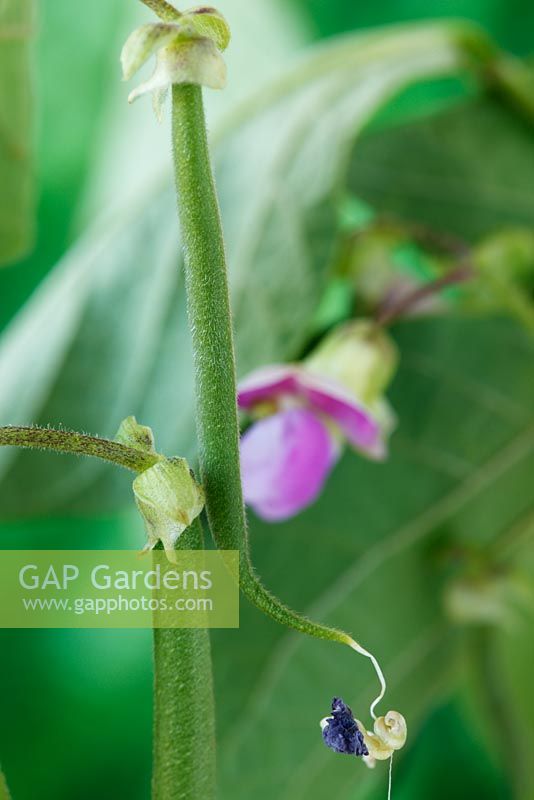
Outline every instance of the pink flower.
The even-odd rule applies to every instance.
[[[381,393],[391,376],[396,358],[387,350],[383,333],[378,339],[374,328],[362,322],[349,324],[331,334],[305,364],[271,365],[254,371],[240,383],[238,400],[240,407],[256,419],[242,437],[241,450],[243,488],[245,500],[261,518],[271,521],[282,520],[293,516],[316,500],[340,455],[344,440],[361,453],[374,460],[384,459],[387,454],[386,438],[392,426],[392,415]],[[357,394],[365,396],[366,403],[361,401]]]
[[[314,501],[319,494],[328,475],[338,458],[339,449],[328,430],[319,417],[306,408],[293,408],[264,418],[255,423],[243,436],[241,449],[243,485],[246,502],[252,506],[262,518],[273,521],[281,520],[292,516]]]

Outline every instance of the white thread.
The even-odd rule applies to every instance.
[[[376,720],[376,715],[374,712],[376,705],[381,701],[385,694],[386,690],[386,683],[385,678],[376,658],[369,652],[359,645],[358,643],[351,639],[349,642],[349,646],[360,654],[370,659],[373,665],[379,680],[381,688],[381,690],[379,694],[371,704],[370,709],[370,713],[373,720]]]
[[[392,772],[393,756],[393,752],[390,758],[389,768],[388,783],[388,791],[387,800],[391,800],[392,784]]]

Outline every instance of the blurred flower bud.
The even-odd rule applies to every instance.
[[[530,290],[534,289],[534,232],[529,228],[521,228],[517,227],[504,229],[493,233],[481,242],[475,249],[473,258],[475,267],[483,275],[487,275],[506,280],[517,280],[522,282],[525,289]]]
[[[532,299],[534,288],[534,234],[531,229],[511,228],[496,232],[481,242],[473,251],[473,263],[475,271],[475,278],[466,288],[463,294],[464,305],[470,310],[493,313],[503,310],[515,317],[530,330],[534,330],[534,310]]]
[[[527,609],[532,607],[533,591],[528,581],[520,573],[506,572],[502,574],[488,574],[470,577],[460,577],[451,581],[446,588],[444,595],[444,604],[449,617],[458,623],[466,625],[490,624],[512,629],[520,625]]]
[[[304,362],[306,367],[310,372],[337,380],[370,409],[378,402],[391,381],[398,363],[398,355],[396,347],[392,340],[382,328],[367,320],[357,320],[338,327],[328,335]]]

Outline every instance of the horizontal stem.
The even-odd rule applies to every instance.
[[[0,428],[0,446],[8,446],[55,451],[61,454],[70,454],[95,457],[133,471],[138,472],[144,471],[154,465],[161,458],[156,454],[150,454],[116,441],[101,438],[71,431],[36,427],[23,427],[9,426]]]

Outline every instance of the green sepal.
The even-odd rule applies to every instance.
[[[197,35],[210,39],[220,51],[226,50],[231,40],[231,32],[228,24],[223,15],[214,8],[200,6],[185,11],[181,19],[182,24],[188,24]]]
[[[392,379],[398,366],[398,354],[396,346],[387,332],[370,320],[361,319],[340,325],[331,332],[305,360],[306,367],[313,372],[335,379],[370,408],[379,401]]]
[[[175,561],[175,546],[180,536],[200,514],[204,506],[204,493],[202,488],[195,480],[186,460],[181,458],[163,459],[152,467],[140,473],[133,482],[133,487],[136,503],[144,521],[148,539],[146,549],[153,549],[160,541],[170,561]]]
[[[150,427],[139,424],[134,416],[129,416],[121,422],[120,426],[114,440],[130,447],[152,454],[156,454],[154,436]]]
[[[176,24],[166,23],[148,23],[134,30],[127,40],[121,52],[121,62],[124,80],[129,80],[157,50],[164,47],[176,38],[179,28]]]
[[[157,110],[161,104],[162,96],[171,85],[182,84],[194,84],[215,89],[223,89],[226,83],[226,65],[215,45],[209,39],[200,38],[196,39],[176,39],[173,43],[158,51],[156,69],[151,78],[137,87],[128,97],[130,103],[146,93],[155,92]]]
[[[121,62],[124,80],[130,80],[147,60],[159,50],[171,44],[199,39],[207,39],[213,43],[218,50],[222,51],[226,49],[230,41],[230,30],[225,18],[214,9],[201,7],[185,12],[177,22],[169,22],[149,23],[141,26],[132,32],[128,38],[121,52]]]
[[[147,426],[139,424],[134,416],[129,416],[121,423],[115,440],[129,447],[155,457],[157,461],[149,467],[140,471],[133,482],[133,490],[136,503],[143,518],[148,540],[145,549],[153,549],[160,541],[170,560],[175,561],[174,550],[179,537],[201,512],[204,506],[204,493],[202,488],[197,482],[185,459],[176,457],[168,458],[156,452],[153,431]]]
[[[124,79],[128,80],[140,69],[151,56],[156,55],[156,67],[153,75],[130,93],[129,103],[149,92],[153,92],[156,116],[160,119],[167,90],[170,86],[178,84],[193,84],[215,89],[222,89],[226,84],[226,66],[220,52],[228,46],[230,39],[230,30],[223,16],[212,7],[198,7],[185,12],[175,21],[146,24],[135,30],[128,38],[122,50],[121,61]]]

